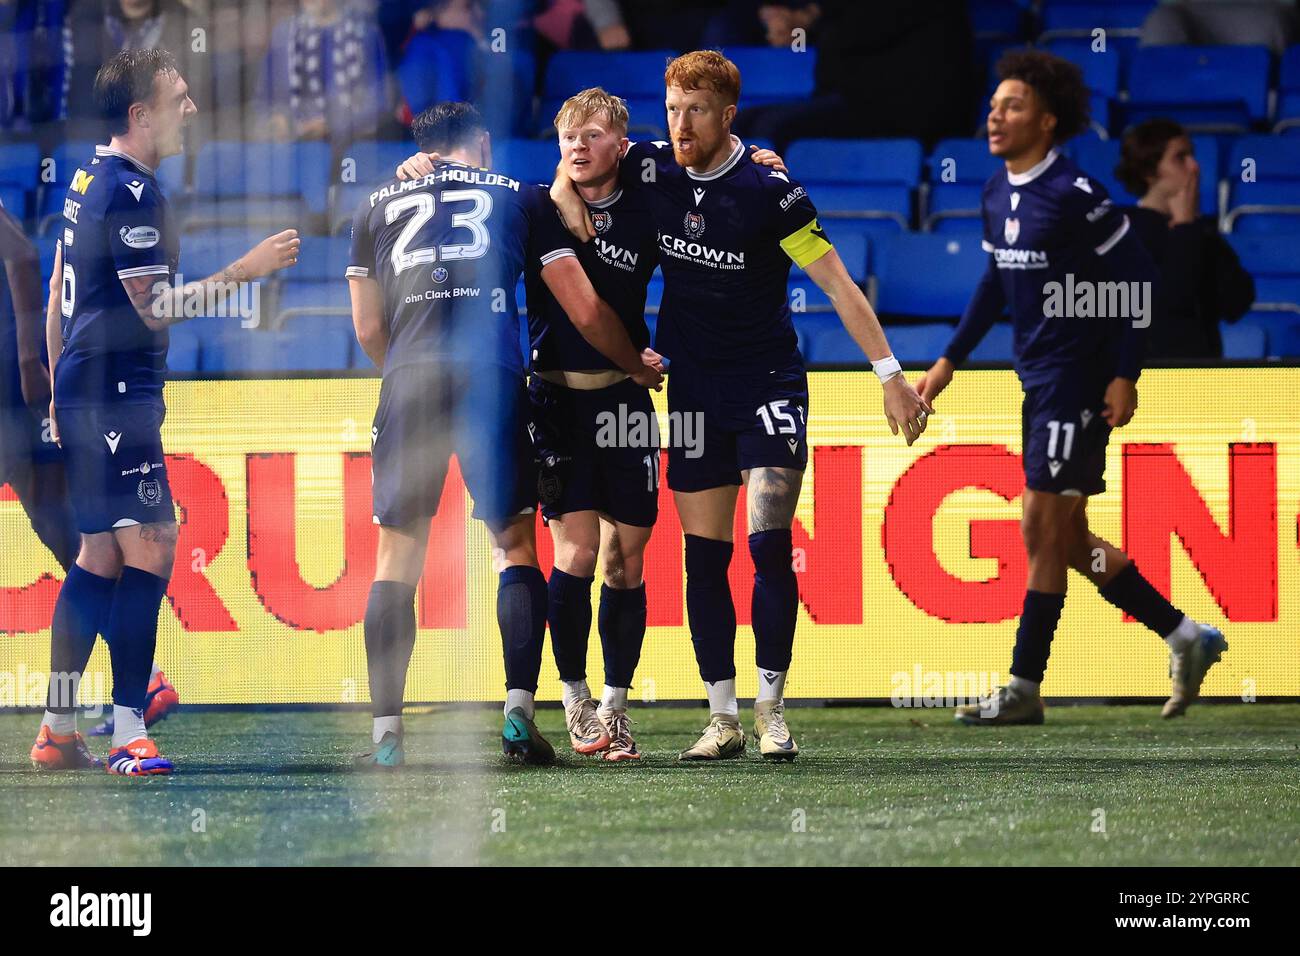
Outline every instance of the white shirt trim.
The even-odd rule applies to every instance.
[[[1024,186],[1037,178],[1051,166],[1059,156],[1059,152],[1056,148],[1052,148],[1041,162],[1022,173],[1015,173],[1007,172],[1008,183],[1013,186]]]
[[[117,271],[117,276],[122,279],[161,274],[169,274],[169,267],[165,264],[156,264],[129,268]]]
[[[96,156],[103,157],[113,156],[121,158],[129,162],[146,174],[153,177],[155,174],[154,170],[124,152],[101,145],[95,146]]]
[[[370,274],[369,268],[361,266],[347,266],[345,273],[346,277],[368,278]]]
[[[1124,216],[1123,221],[1119,228],[1104,242],[1095,248],[1095,251],[1098,256],[1104,255],[1120,241],[1128,231],[1130,227],[1130,223],[1128,217]]]
[[[609,196],[599,200],[587,201],[587,205],[592,208],[602,209],[610,206],[617,202],[621,197],[623,192],[621,188],[618,188]]]
[[[540,256],[540,261],[543,266],[547,265],[561,258],[568,256],[576,256],[576,254],[571,248],[560,248],[547,253]]]
[[[701,181],[707,181],[714,180],[726,174],[737,164],[745,152],[745,144],[737,137],[732,134],[733,149],[726,160],[715,169],[705,173],[697,173],[686,167],[685,171],[690,178]]]

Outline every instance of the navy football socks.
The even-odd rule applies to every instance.
[[[602,584],[598,618],[598,624],[604,659],[604,683],[609,687],[630,688],[635,670],[638,664],[645,634],[647,615],[646,589],[643,582],[638,588],[615,589]]]
[[[89,660],[97,636],[106,619],[112,603],[117,580],[96,575],[73,563],[59,592],[52,619],[50,680],[47,696],[47,709],[53,713],[68,714],[76,708],[75,687]]]
[[[1017,633],[1011,668],[1012,675],[1037,683],[1042,683],[1050,651],[1050,646],[1064,603],[1065,595],[1027,589]]]
[[[1131,560],[1127,565],[1099,590],[1102,597],[1134,618],[1163,638],[1172,633],[1182,622],[1184,614],[1178,610],[1143,577]]]
[[[548,591],[546,578],[536,566],[514,565],[500,572],[497,602],[497,615],[503,643],[507,690],[518,689],[535,694],[540,670],[546,622]]]
[[[756,643],[756,663],[759,669],[782,672],[790,668],[797,616],[798,586],[792,566],[792,533],[790,529],[773,529],[749,534],[749,546],[755,569],[751,619]]]
[[[378,580],[373,582],[369,595],[364,621],[364,636],[373,717],[401,716],[407,673],[416,637],[416,620],[414,607],[415,587],[402,582]]]
[[[686,601],[691,637],[702,680],[710,684],[735,678],[734,653],[736,618],[727,572],[733,551],[732,543],[685,534]]]
[[[115,705],[141,711],[144,707],[156,644],[158,615],[168,580],[141,569],[126,565],[116,585],[104,635],[109,647],[113,678],[113,701]]]
[[[560,679],[566,682],[580,681],[586,678],[587,648],[591,626],[592,612],[590,592],[594,577],[576,577],[554,567],[548,585],[548,609],[547,616],[550,626],[552,647]]]

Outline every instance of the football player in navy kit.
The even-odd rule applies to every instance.
[[[972,725],[1037,724],[1044,720],[1040,686],[1065,596],[1068,570],[1073,568],[1098,587],[1103,597],[1166,639],[1171,651],[1172,694],[1162,710],[1165,717],[1181,715],[1196,697],[1205,674],[1226,648],[1222,633],[1182,615],[1148,582],[1124,553],[1088,530],[1087,497],[1104,491],[1105,452],[1111,430],[1129,423],[1137,406],[1136,384],[1141,370],[1144,329],[1149,322],[1155,267],[1102,186],[1060,153],[1058,146],[1087,128],[1088,94],[1079,69],[1065,60],[1037,51],[1008,53],[998,64],[1000,83],[993,96],[987,121],[990,153],[1004,159],[1006,170],[995,174],[984,187],[982,213],[988,266],[944,354],[917,383],[923,397],[933,401],[992,324],[1007,310],[1014,323],[1015,366],[1025,392],[1022,415],[1024,488],[1022,530],[1029,561],[1028,584],[1013,655],[1010,682],[979,703],[957,708],[956,719]],[[1106,288],[1130,290],[1112,316],[1063,317],[1051,297],[1090,289],[1097,303]]]
[[[374,751],[360,758],[363,766],[391,767],[403,763],[401,712],[405,678],[415,638],[414,594],[423,567],[430,519],[436,512],[451,452],[456,452],[475,504],[474,515],[487,524],[500,560],[498,615],[505,653],[507,693],[501,746],[508,756],[533,764],[550,763],[555,751],[534,726],[534,704],[548,604],[547,583],[538,566],[534,533],[537,488],[514,291],[525,267],[537,277],[530,300],[544,288],[571,319],[572,340],[562,345],[538,341],[540,350],[580,352],[583,366],[608,367],[623,380],[622,399],[640,405],[646,388],[659,385],[658,356],[643,352],[645,335],[633,339],[615,311],[592,288],[544,187],[528,184],[491,170],[491,139],[476,108],[464,103],[442,103],[422,113],[412,124],[418,147],[440,156],[428,173],[406,181],[391,179],[361,201],[354,222],[349,277],[358,339],[384,376],[373,434],[374,506],[380,534],[377,568],[364,622],[374,719]]]
[[[550,579],[548,618],[573,750],[614,762],[640,758],[625,711],[645,632],[646,596],[642,572],[643,555],[657,514],[660,442],[654,408],[645,390],[631,387],[624,374],[584,342],[531,263],[526,269],[531,346],[530,392],[542,507],[555,543],[555,566]],[[644,315],[647,284],[658,262],[656,232],[644,194],[619,185],[619,164],[628,147],[626,107],[622,100],[597,87],[577,93],[562,105],[555,119],[563,170],[573,181],[589,212],[595,238],[577,248],[578,257],[597,292],[615,308],[636,345],[649,345],[649,333]],[[605,683],[600,702],[593,700],[586,681],[586,655],[592,615],[590,594],[598,559],[603,571],[598,623],[605,668]],[[399,167],[400,178],[415,178],[432,170],[431,159],[418,152]],[[784,171],[780,158],[769,150],[756,150],[752,159]]]
[[[754,728],[763,758],[789,761],[799,752],[784,719],[783,691],[791,656],[799,595],[792,563],[791,529],[807,457],[808,387],[785,292],[791,262],[799,264],[828,295],[847,329],[872,362],[883,384],[887,421],[911,443],[924,430],[929,407],[902,376],[877,319],[861,290],[853,283],[821,226],[804,188],[783,171],[756,164],[730,130],[740,93],[740,74],[734,64],[716,51],[695,51],[671,61],[665,73],[666,107],[671,142],[633,143],[620,166],[620,185],[644,195],[652,213],[665,285],[654,347],[672,362],[668,391],[670,421],[679,426],[683,415],[700,415],[703,434],[699,447],[690,449],[677,429],[670,437],[668,480],[684,530],[688,617],[696,656],[710,704],[711,720],[698,741],[679,755],[685,760],[715,760],[741,756],[746,741],[738,717],[734,665],[735,611],[726,573],[733,553],[733,521],[739,485],[747,485],[748,544],[756,566],[752,613],[759,679]],[[592,236],[589,212],[562,168],[551,193],[578,238]]]
[[[77,170],[68,189],[52,281],[46,332],[53,387],[50,415],[53,432],[62,447],[71,498],[81,536],[80,551],[61,588],[53,617],[54,646],[66,648],[66,659],[52,664],[52,672],[81,673],[101,628],[109,646],[113,673],[113,728],[108,771],[131,776],[171,772],[172,766],[146,734],[144,713],[160,606],[172,568],[178,531],[168,483],[160,432],[165,412],[163,394],[169,325],[186,317],[182,303],[200,297],[209,303],[237,293],[239,284],[295,263],[300,242],[292,228],[267,238],[215,276],[175,289],[180,238],[154,172],[159,161],[182,150],[183,129],[197,111],[172,56],[161,49],[119,52],[98,71],[93,96],[112,130],[112,140]],[[75,715],[47,713],[31,757],[49,770],[98,765],[75,731]]]

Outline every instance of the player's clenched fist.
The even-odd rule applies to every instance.
[[[642,350],[643,370],[630,377],[637,384],[657,391],[662,389],[663,369],[664,371],[662,356],[648,347]]]
[[[268,275],[273,272],[296,264],[300,249],[301,241],[295,229],[288,229],[268,237],[254,247],[236,264],[243,269],[239,279],[253,279]]]
[[[922,398],[900,372],[888,380],[883,384],[885,414],[893,434],[898,434],[901,427],[909,446],[925,431],[929,415],[933,410],[929,403]]]

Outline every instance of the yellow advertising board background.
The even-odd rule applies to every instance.
[[[160,619],[158,659],[188,703],[362,702],[368,698],[362,625],[324,634],[291,629],[266,610],[251,587],[246,550],[246,454],[275,452],[296,453],[296,557],[304,581],[323,587],[338,576],[343,563],[342,452],[366,452],[379,383],[375,379],[267,380],[169,383],[164,442],[169,453],[190,453],[218,475],[228,497],[229,537],[221,553],[208,557],[204,573],[238,624],[237,632],[186,633],[167,602]],[[862,624],[815,624],[801,606],[788,698],[888,698],[914,671],[980,673],[1005,680],[1016,622],[953,625],[920,611],[892,580],[881,545],[882,511],[902,472],[938,445],[995,444],[1020,452],[1020,388],[1012,371],[961,371],[938,403],[928,433],[910,449],[884,425],[879,387],[871,372],[812,373],[809,444],[862,446],[862,555],[844,559],[860,562],[863,582]],[[1172,600],[1191,616],[1224,626],[1231,649],[1206,683],[1206,695],[1300,696],[1300,549],[1297,545],[1297,510],[1300,505],[1300,368],[1149,370],[1141,379],[1139,412],[1132,424],[1111,436],[1105,493],[1089,501],[1093,531],[1121,544],[1121,443],[1170,442],[1221,530],[1228,529],[1228,445],[1248,441],[1276,444],[1278,487],[1275,501],[1256,505],[1277,508],[1278,621],[1229,623],[1179,542],[1171,536]],[[1071,575],[1069,598],[1053,648],[1045,693],[1057,696],[1162,696],[1168,692],[1164,643],[1137,623],[1128,623],[1081,578]],[[420,631],[406,693],[412,701],[491,701],[504,697],[504,675],[495,615],[496,578],[482,525],[467,519],[467,628]],[[969,488],[949,496],[933,519],[933,549],[947,572],[968,581],[994,574],[994,561],[969,557],[969,521],[1019,518],[1019,503]],[[687,627],[652,627],[647,635],[633,699],[702,698]],[[51,555],[38,543],[16,501],[0,503],[0,588],[26,585],[43,572],[62,576]],[[0,634],[0,674],[48,667],[48,631]],[[741,696],[755,692],[752,630],[739,628],[736,658]],[[559,698],[559,687],[548,639],[538,698]],[[810,468],[797,517],[813,536],[813,474]],[[593,626],[588,677],[593,687],[601,681],[601,654]],[[108,673],[107,653],[100,641],[89,670]],[[1140,511],[1162,507],[1154,500],[1136,503]]]

